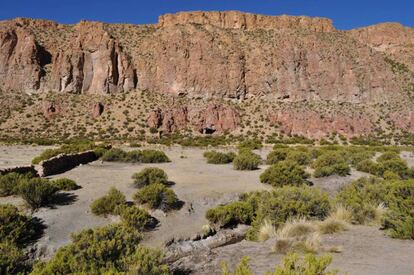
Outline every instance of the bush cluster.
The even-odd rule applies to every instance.
[[[52,259],[48,262],[35,265],[32,274],[116,274],[128,272],[132,264],[137,264],[132,260],[146,260],[136,256],[139,250],[139,244],[142,239],[142,234],[135,229],[119,225],[109,225],[104,227],[93,229],[88,229],[76,234],[72,235],[72,243],[60,248]],[[146,259],[151,266],[155,266],[161,264],[158,257],[151,258]]]
[[[224,227],[236,225],[240,223],[245,224],[249,224],[252,222],[254,215],[254,211],[253,207],[250,203],[243,201],[239,201],[224,205],[219,206],[209,209],[206,213],[206,217],[212,224]]]
[[[305,186],[298,187],[294,186],[285,186],[280,188],[277,188],[270,192],[268,191],[248,193],[242,195],[239,201],[222,206],[215,207],[207,211],[206,217],[211,223],[223,226],[233,225],[236,223],[242,223],[251,224],[252,226],[248,233],[247,238],[252,240],[256,240],[258,231],[260,226],[264,220],[269,220],[276,228],[283,224],[288,219],[296,217],[301,217],[309,219],[322,219],[328,215],[330,208],[330,202],[327,194],[315,189]]]
[[[287,160],[295,162],[299,164],[300,165],[308,165],[312,159],[310,151],[305,147],[294,147],[290,148],[288,147],[284,147],[276,146],[278,147],[274,147],[273,151],[268,154],[266,162],[268,165],[272,165],[278,163],[278,162]]]
[[[312,166],[315,169],[314,174],[315,177],[324,177],[332,175],[347,176],[350,172],[350,167],[344,155],[339,152],[335,151],[327,152],[322,153],[313,163]]]
[[[233,166],[235,170],[253,170],[257,169],[261,162],[261,160],[260,156],[254,153],[250,150],[242,149],[239,153],[234,159],[233,162]]]
[[[59,190],[54,184],[47,179],[41,178],[32,178],[28,180],[20,182],[18,186],[18,194],[21,196],[31,209],[35,210],[41,207],[46,205],[51,202],[54,196]]]
[[[304,168],[296,162],[288,160],[282,161],[275,164],[266,169],[260,176],[260,181],[263,183],[269,184],[275,187],[280,187],[286,185],[294,185],[298,186],[306,182],[306,180],[309,176],[309,174],[305,172]]]
[[[156,225],[157,221],[145,210],[136,206],[119,205],[114,211],[119,214],[123,225],[134,228],[138,230],[141,230],[153,228]]]
[[[411,210],[414,209],[414,180],[381,180],[377,178],[361,178],[346,186],[338,195],[336,199],[338,202],[352,209],[354,222],[361,223],[369,222],[376,218],[376,212],[379,205],[384,205],[386,211],[385,215],[381,221],[383,226],[389,233],[391,237],[406,239],[414,239],[414,212]]]
[[[29,174],[24,175],[12,172],[4,175],[0,175],[0,196],[5,196],[14,195],[18,194],[18,187],[22,181],[23,182],[28,180],[33,177],[31,176],[33,175]]]
[[[261,149],[263,146],[260,140],[254,139],[246,139],[244,140],[238,144],[238,148],[241,149],[248,149],[250,150]]]
[[[147,149],[143,150],[133,150],[128,152],[118,148],[113,148],[106,151],[103,155],[101,159],[104,161],[115,162],[127,162],[134,163],[138,162],[143,163],[157,163],[170,162],[170,160],[163,151]]]
[[[414,169],[408,167],[407,163],[402,159],[394,152],[386,152],[378,157],[376,161],[370,160],[372,159],[367,159],[363,160],[356,164],[356,168],[357,170],[381,177],[393,175],[394,179],[396,174],[397,178],[405,179],[414,178]]]
[[[112,187],[105,196],[99,198],[92,203],[90,207],[93,214],[98,215],[103,215],[116,214],[116,210],[118,206],[125,205],[126,203],[126,199],[124,195],[124,194],[114,187]]]
[[[66,178],[60,178],[52,181],[52,184],[59,190],[65,191],[69,191],[76,190],[81,188],[81,186],[77,185],[77,183],[73,180]]]
[[[134,173],[132,177],[134,181],[134,185],[139,188],[155,183],[167,184],[168,182],[168,177],[164,170],[154,167],[148,167],[146,168],[145,168],[141,171],[137,173]]]
[[[202,155],[207,159],[207,163],[212,164],[227,164],[233,162],[233,161],[236,156],[236,154],[232,152],[226,153],[214,151],[207,151]]]
[[[174,209],[178,207],[180,202],[177,197],[173,190],[167,188],[164,184],[158,183],[154,183],[149,185],[148,185],[137,191],[134,195],[134,199],[137,203],[146,205],[153,209],[160,209],[164,211],[168,211]]]

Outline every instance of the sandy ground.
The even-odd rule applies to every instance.
[[[152,213],[161,223],[154,231],[146,233],[145,245],[159,247],[172,238],[190,237],[199,232],[202,226],[207,223],[204,217],[207,208],[236,199],[238,194],[248,191],[270,189],[270,187],[259,183],[259,176],[266,167],[253,171],[234,171],[231,165],[211,165],[206,163],[202,155],[205,150],[201,149],[173,147],[168,149],[162,148],[171,159],[171,163],[151,165],[112,163],[98,161],[78,167],[63,174],[57,175],[52,178],[67,177],[76,181],[83,188],[66,194],[67,202],[50,208],[42,208],[33,215],[43,220],[47,227],[44,236],[35,244],[42,255],[50,256],[60,247],[70,241],[70,234],[84,229],[103,225],[116,221],[114,217],[97,217],[90,213],[90,204],[97,198],[104,195],[113,185],[122,191],[130,201],[137,189],[132,186],[131,176],[145,167],[154,166],[164,169],[175,184],[171,187],[185,204],[181,210],[171,212],[166,215],[159,210]],[[343,246],[343,252],[334,255],[333,267],[352,274],[414,274],[414,241],[397,240],[386,237],[383,232],[374,227],[352,226],[349,231],[327,237],[325,243],[329,246]],[[280,262],[281,256],[271,253],[271,243],[255,243],[244,241],[240,243],[212,250],[210,254],[200,260],[199,268],[197,274],[217,274],[221,260],[227,260],[232,267],[245,255],[250,256],[255,275],[271,269]],[[29,164],[32,159],[47,147],[17,146],[0,146],[0,167]],[[334,195],[342,186],[365,174],[353,170],[351,175],[347,177],[334,176],[320,179],[310,179],[316,186]],[[12,203],[16,205],[23,205],[22,199],[15,197],[0,198],[0,203]],[[402,153],[411,166],[414,162],[411,155]],[[270,149],[266,148],[258,152],[264,158]],[[191,204],[194,212],[188,211]]]

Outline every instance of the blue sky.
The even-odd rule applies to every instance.
[[[335,26],[340,29],[348,29],[383,22],[399,22],[407,26],[414,27],[414,0],[116,0],[8,0],[3,0],[0,7],[0,20],[18,17],[25,17],[51,19],[63,23],[75,23],[82,19],[108,22],[129,23],[139,24],[144,23],[155,23],[159,15],[166,13],[171,13],[179,11],[204,10],[237,10],[255,13],[274,15],[286,14],[293,15],[302,15],[328,17],[333,19]]]

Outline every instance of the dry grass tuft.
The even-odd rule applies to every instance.
[[[336,205],[333,210],[330,214],[328,218],[332,218],[338,221],[342,221],[346,223],[351,223],[352,221],[352,211],[348,208],[342,205]]]
[[[259,230],[258,236],[258,240],[262,242],[263,242],[271,238],[276,236],[276,230],[275,228],[269,220],[265,220],[261,226]]]
[[[330,217],[326,219],[318,224],[318,228],[320,233],[325,234],[331,234],[342,231],[347,229],[346,223],[344,221],[334,218]]]
[[[382,224],[385,215],[387,211],[387,209],[384,203],[380,203],[377,207],[375,207],[373,214],[373,222],[376,224]]]

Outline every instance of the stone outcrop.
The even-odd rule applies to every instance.
[[[229,11],[227,12],[182,12],[175,14],[168,14],[160,16],[158,25],[161,27],[165,27],[177,25],[191,24],[212,25],[221,28],[252,30],[262,29],[267,30],[296,30],[300,29],[318,32],[330,32],[335,30],[330,19],[322,18],[314,18],[302,16],[293,17],[291,16],[268,16],[246,13],[235,11]]]
[[[93,161],[97,160],[98,156],[92,151],[83,152],[74,154],[61,154],[57,156],[41,162],[39,164],[36,168],[38,172],[39,176],[44,177],[61,173],[65,172],[74,168],[82,164],[86,164]]]
[[[206,134],[219,133],[223,133],[226,131],[232,131],[238,128],[240,123],[240,119],[239,115],[235,109],[230,107],[216,104],[211,104],[207,106],[198,107],[176,106],[163,109],[159,108],[151,112],[148,117],[147,122],[149,127],[161,130],[168,133],[191,128],[200,133]]]
[[[157,109],[149,114],[148,125],[164,132],[173,132],[190,128],[200,133],[222,133],[236,130],[240,124],[240,114],[233,108],[209,102],[239,102],[257,98],[273,104],[327,102],[337,104],[348,103],[354,106],[390,106],[390,112],[400,109],[413,110],[414,80],[414,29],[393,23],[388,23],[347,31],[336,30],[329,19],[298,16],[267,16],[235,12],[187,12],[160,16],[158,24],[148,25],[108,24],[83,21],[74,25],[64,25],[49,21],[19,18],[0,22],[0,89],[15,93],[24,92],[28,93],[53,91],[63,93],[99,94],[103,95],[135,90],[166,94],[175,98],[182,97],[188,99],[185,106],[174,105]],[[287,133],[318,137],[333,130],[348,136],[372,133],[375,122],[356,113],[336,114],[322,118],[317,113],[285,109],[283,113],[272,115],[271,120]],[[42,111],[47,118],[62,113],[62,107],[55,103],[45,103]],[[397,127],[413,131],[410,117],[395,115],[392,120]],[[96,103],[87,113],[96,118],[102,114],[104,106]],[[266,111],[259,110],[264,115]]]
[[[102,114],[104,110],[104,105],[100,102],[96,102],[98,103],[94,103],[92,107],[92,111],[91,113],[92,117],[96,118],[100,116],[102,115],[100,114]]]

